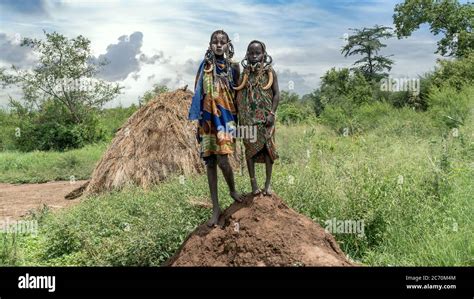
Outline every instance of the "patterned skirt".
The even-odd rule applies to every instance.
[[[252,158],[258,163],[265,163],[264,154],[266,151],[273,162],[278,158],[275,142],[275,125],[268,126],[266,122],[267,117],[270,115],[272,106],[273,94],[272,89],[264,90],[260,88],[251,89],[247,87],[242,90],[237,96],[237,101],[239,126],[256,127],[256,138],[243,138],[243,142],[245,147],[245,155],[247,160]],[[268,77],[266,74],[260,77],[262,85],[266,84],[268,81]],[[249,80],[255,80],[254,73],[249,73]]]
[[[212,75],[205,73],[203,81],[205,96],[203,100],[202,114],[199,123],[198,131],[200,144],[200,154],[203,159],[212,155],[218,155],[233,154],[235,147],[236,117],[236,111],[233,100],[234,96],[234,92],[229,86],[227,82],[224,78],[219,78],[215,84],[212,83]]]

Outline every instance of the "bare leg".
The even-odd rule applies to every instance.
[[[249,173],[251,184],[252,190],[252,194],[254,195],[258,195],[260,192],[256,179],[255,174],[255,162],[253,158],[249,158],[251,159],[247,159],[247,166]]]
[[[207,171],[208,181],[213,207],[213,214],[207,225],[211,227],[216,225],[220,216],[221,212],[218,201],[218,197],[217,176],[217,161],[214,155],[211,159],[210,157],[206,166]]]
[[[235,188],[235,183],[233,171],[228,159],[228,155],[219,155],[218,158],[218,163],[219,167],[221,170],[229,188],[230,194],[231,197],[237,202],[242,202],[242,195],[238,194]]]
[[[267,150],[265,150],[264,153],[265,162],[266,170],[266,179],[264,193],[266,195],[271,195],[272,193],[270,188],[272,172],[273,161],[272,161],[270,156]]]

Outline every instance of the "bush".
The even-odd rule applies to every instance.
[[[427,73],[418,77],[419,83],[419,87],[420,89],[418,94],[414,93],[411,91],[390,91],[382,90],[381,82],[373,85],[374,99],[378,101],[385,101],[389,103],[393,106],[397,108],[401,108],[406,107],[413,108],[419,111],[423,111],[427,110],[427,96],[429,91],[433,84],[432,79],[433,73]]]
[[[122,107],[119,107],[104,109],[100,112],[100,124],[105,130],[107,135],[107,139],[110,140],[114,137],[116,132],[128,119],[138,108],[136,105],[132,104],[131,106],[126,108]]]
[[[420,93],[417,95],[413,95],[409,92],[405,91],[396,92],[380,91],[380,88],[374,88],[375,99],[384,100],[390,103],[395,107],[400,108],[405,107],[409,107],[424,111],[428,110],[429,100],[429,94],[432,89],[441,89],[445,86],[451,87],[459,91],[466,85],[473,85],[474,81],[474,52],[466,57],[455,60],[439,60],[438,65],[434,72],[427,73],[419,77],[420,83]]]
[[[278,106],[278,119],[281,123],[289,125],[289,124],[293,124],[302,122],[312,118],[313,114],[310,106],[299,103],[284,103]]]
[[[395,114],[405,126],[409,123],[405,117],[406,111],[397,112],[381,102],[385,102],[396,108],[410,108],[421,111],[427,111],[431,122],[426,127],[436,128],[437,132],[457,127],[463,124],[469,112],[470,103],[472,99],[474,78],[474,55],[470,55],[465,58],[450,61],[446,60],[439,61],[439,67],[432,73],[427,73],[420,77],[420,92],[417,96],[408,91],[393,92],[387,91],[382,91],[379,84],[371,85],[356,73],[351,74],[346,68],[338,71],[333,69],[327,72],[323,79],[321,89],[313,93],[315,111],[321,118],[322,122],[341,134],[354,134],[375,128],[388,119],[392,122],[393,117],[386,117],[390,114]],[[426,130],[416,125],[409,127],[425,134]],[[372,100],[368,99],[372,91]],[[397,130],[404,127],[399,125]]]
[[[17,131],[18,123],[18,119],[10,114],[6,111],[0,109],[0,126],[3,130],[0,130],[0,151],[11,150],[15,149],[15,134]]]
[[[464,85],[472,85],[474,81],[474,55],[472,54],[457,60],[438,60],[438,66],[434,72],[427,73],[419,77],[420,83],[420,90],[419,94],[415,95],[407,91],[395,92],[380,91],[380,89],[375,89],[376,98],[380,100],[384,100],[390,103],[396,108],[409,107],[417,110],[426,111],[428,108],[430,91],[435,88],[441,89],[445,86],[453,87],[457,90],[461,90]]]
[[[321,116],[322,123],[332,128],[337,132],[341,134],[358,131],[360,129],[355,127],[353,123],[351,118],[341,107],[337,106],[327,106],[324,110]]]
[[[469,113],[469,108],[470,110],[474,103],[474,86],[465,86],[459,91],[452,87],[445,87],[441,89],[436,88],[431,91],[429,95],[429,100],[430,109],[429,113],[438,125],[439,126],[450,129],[460,127],[458,126],[463,125]]]
[[[306,95],[302,98],[297,94],[293,92],[286,91],[282,91],[280,97],[279,105],[277,110],[278,116],[277,120],[281,123],[286,124],[294,124],[313,119],[314,118],[314,114],[311,107],[311,100],[307,98],[311,95]]]
[[[18,262],[18,247],[17,234],[15,233],[12,234],[0,231],[0,265],[16,265]]]
[[[330,106],[326,108],[321,116],[322,122],[341,134],[346,135],[357,134],[377,127],[383,124],[390,115],[394,112],[394,108],[390,104],[383,102],[378,102],[370,104],[364,104],[352,110],[350,114],[341,107],[337,107]]]
[[[169,89],[166,85],[158,84],[154,84],[152,89],[147,91],[142,95],[144,96],[139,97],[139,106],[145,105],[150,101],[160,94],[169,91]]]
[[[453,87],[457,90],[461,90],[463,86],[468,85],[474,85],[474,51],[469,54],[466,57],[454,60],[438,60],[438,66],[433,75],[432,80],[434,85],[438,87],[447,86]]]
[[[321,92],[322,96],[326,99],[328,105],[332,105],[341,106],[343,109],[348,110],[359,105],[372,102],[372,88],[370,83],[366,81],[366,80],[362,73],[355,71],[356,72],[351,72],[347,69],[336,70],[333,68],[322,77]]]
[[[352,72],[346,68],[339,70],[332,68],[322,77],[322,81],[320,89],[313,92],[310,96],[313,100],[313,106],[315,111],[318,116],[322,114],[325,108],[330,106],[339,107],[332,110],[332,115],[336,109],[338,112],[344,111],[345,115],[350,115],[355,108],[363,104],[374,102],[372,86],[365,78],[362,73],[356,71]]]
[[[50,100],[45,102],[39,111],[33,111],[26,113],[20,114],[19,135],[15,140],[15,147],[19,150],[23,151],[44,150],[64,150],[83,147],[84,145],[100,141],[105,140],[105,131],[99,124],[99,120],[95,111],[89,111],[84,117],[82,122],[78,123],[72,118],[63,104]]]

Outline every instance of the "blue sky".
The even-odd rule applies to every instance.
[[[59,32],[71,38],[81,34],[91,39],[93,56],[108,58],[111,62],[101,75],[105,79],[118,82],[125,86],[124,93],[108,107],[120,104],[126,106],[137,102],[137,98],[155,83],[166,84],[172,88],[193,84],[194,73],[208,45],[210,34],[217,29],[224,29],[230,36],[236,48],[235,61],[243,58],[248,42],[256,38],[265,42],[269,54],[273,56],[281,88],[288,89],[292,81],[295,93],[304,94],[318,87],[322,75],[332,67],[349,67],[358,57],[344,58],[340,53],[344,35],[350,33],[349,28],[360,28],[376,25],[393,26],[393,9],[398,1],[365,0],[361,1],[340,0],[332,1],[255,1],[251,0],[213,1],[158,1],[144,0],[138,1],[104,0],[28,1],[0,0],[0,66],[18,65],[26,69],[35,64],[34,54],[18,46],[18,37],[43,37],[42,30]],[[433,36],[425,25],[407,39],[399,40],[395,38],[389,40],[383,54],[392,54],[396,63],[391,74],[400,77],[414,77],[432,69],[438,56],[434,54],[438,37]],[[4,105],[7,93],[17,98],[21,96],[16,89],[0,90],[0,105]]]

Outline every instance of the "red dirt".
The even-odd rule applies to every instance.
[[[204,223],[190,234],[176,254],[163,265],[166,266],[353,266],[340,249],[333,236],[328,233],[319,225],[315,223],[307,217],[298,213],[291,209],[280,199],[275,195],[269,198],[262,195],[255,197],[248,195],[244,203],[234,203],[222,213],[219,223],[220,227],[210,228]]]
[[[68,181],[58,181],[39,184],[8,184],[0,183],[0,221],[8,219],[18,219],[28,214],[29,211],[40,208],[44,205],[46,205],[54,210],[74,205],[81,201],[73,201],[65,200],[64,196],[82,184],[83,184],[87,181],[78,181],[71,183]]]

